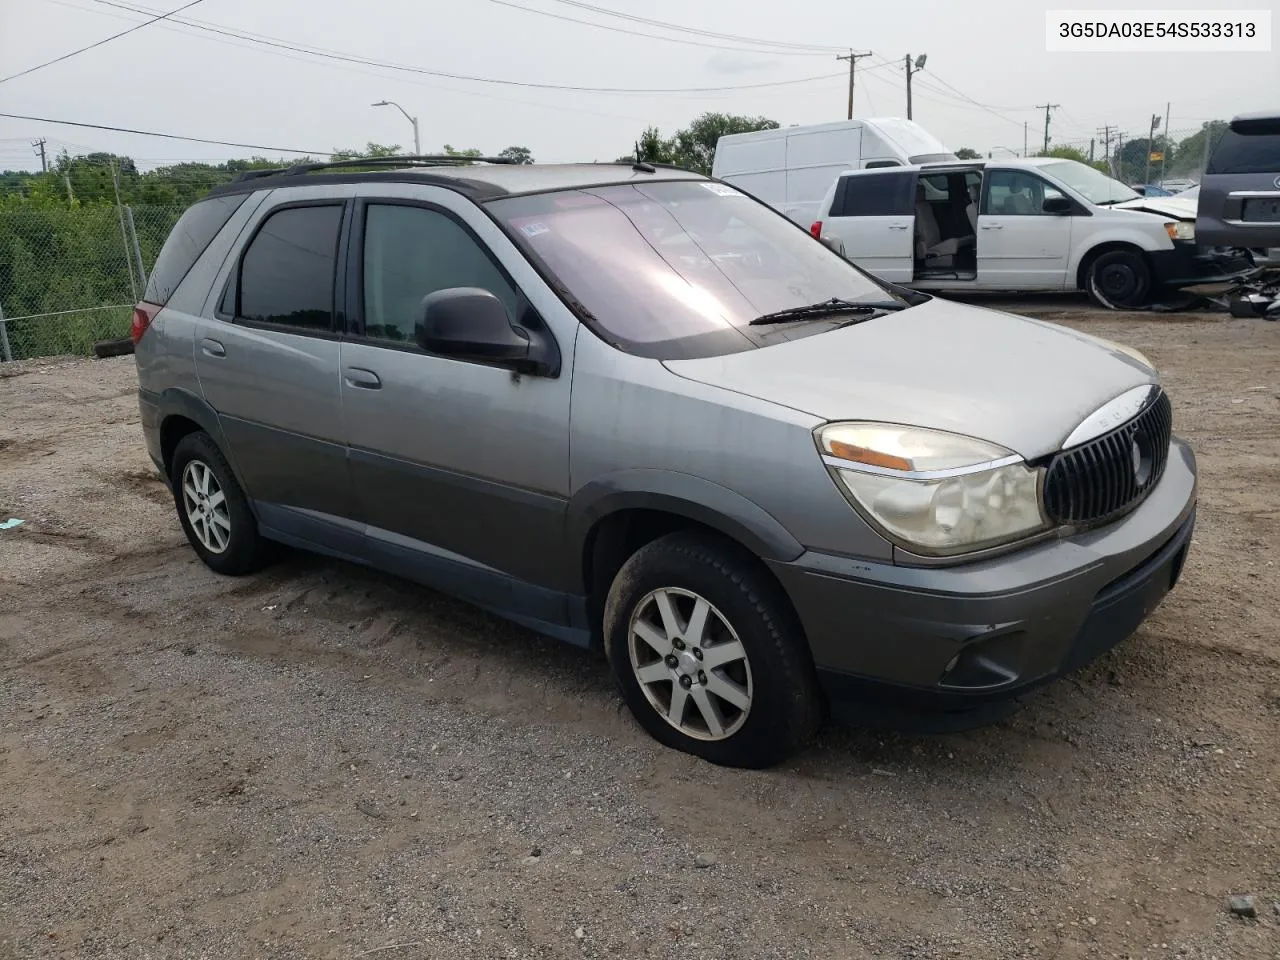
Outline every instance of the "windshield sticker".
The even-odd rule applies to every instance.
[[[728,197],[740,197],[744,195],[728,185],[716,183],[704,182],[700,185],[719,196]]]
[[[550,232],[550,228],[543,223],[539,222],[523,224],[520,229],[525,235],[531,238]]]

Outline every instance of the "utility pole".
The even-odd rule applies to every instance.
[[[1089,161],[1092,165],[1095,159],[1095,138],[1091,137],[1090,141],[1089,156]]]
[[[915,58],[913,67],[912,56],[908,53],[904,59],[906,75],[907,110],[907,119],[912,119],[912,92],[911,83],[913,72],[918,72],[923,69],[927,58],[927,54],[922,54]]]
[[[1209,162],[1211,145],[1211,133],[1212,127],[1211,122],[1207,122],[1202,125],[1203,138],[1201,172],[1202,174],[1206,171]]]
[[[1024,144],[1022,156],[1025,160],[1028,154],[1028,122],[1024,120]]]
[[[36,152],[37,151],[41,161],[42,167],[42,173],[47,173],[48,169],[46,154],[46,139],[42,138],[31,143]]]
[[[1114,129],[1108,124],[1096,132],[1103,140],[1105,158],[1113,176],[1116,174],[1115,166],[1111,151],[1111,140]]]
[[[1144,183],[1150,183],[1151,163],[1151,157],[1155,144],[1154,138],[1156,129],[1160,126],[1161,118],[1157,115],[1152,115],[1149,130],[1146,167],[1146,171]]]
[[[1117,144],[1117,157],[1116,168],[1114,172],[1115,179],[1126,180],[1124,176],[1124,156],[1123,152],[1124,134],[1121,130],[1116,132]]]
[[[1050,111],[1061,105],[1048,103],[1044,105],[1037,105],[1036,109],[1045,109],[1045,115],[1044,140],[1043,152],[1047,154],[1049,147],[1049,137]]]
[[[1167,159],[1167,149],[1170,143],[1169,134],[1169,122],[1171,106],[1171,102],[1167,102],[1166,107],[1166,112],[1164,124],[1164,133],[1165,145],[1161,152],[1160,181],[1162,185],[1165,177],[1165,170]]]
[[[837,55],[836,59],[839,61],[847,60],[849,64],[848,100],[847,113],[847,119],[853,119],[855,74],[856,60],[866,57],[871,56],[870,52],[854,54],[851,48],[849,54],[845,55]]]

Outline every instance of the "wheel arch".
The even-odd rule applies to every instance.
[[[1150,251],[1131,238],[1112,238],[1092,245],[1083,253],[1077,266],[1075,280],[1076,290],[1088,292],[1087,279],[1088,272],[1094,262],[1103,254],[1114,251],[1132,252],[1139,254],[1153,274]]]
[[[620,566],[641,546],[676,530],[700,530],[722,538],[752,557],[769,578],[776,580],[765,560],[794,561],[805,549],[773,516],[736,492],[693,476],[662,471],[633,471],[585,486],[569,503],[570,554],[578,557],[581,592],[586,598],[593,639],[598,641],[604,598]]]
[[[179,442],[187,435],[200,431],[207,433],[222,453],[241,487],[248,494],[243,478],[223,433],[216,411],[202,398],[188,391],[177,388],[170,388],[159,395],[160,444],[163,470],[166,478],[170,477],[173,454]]]

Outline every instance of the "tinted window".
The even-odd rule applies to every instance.
[[[838,212],[833,209],[832,216],[911,216],[913,211],[912,188],[912,175],[908,173],[847,176],[843,178],[843,190],[839,197],[841,201]]]
[[[143,299],[148,302],[163,306],[213,239],[249,195],[241,194],[200,201],[191,207],[181,216],[164,243],[150,274]]]
[[[244,254],[240,275],[238,316],[251,321],[279,324],[314,330],[329,330],[332,326],[336,255],[342,207],[334,205],[291,208],[270,214]]]
[[[780,214],[724,184],[701,181],[660,181],[496,199],[488,207],[506,224],[512,237],[548,274],[570,302],[614,343],[639,355],[668,359],[729,353],[828,330],[844,317],[792,324],[750,327],[750,321],[766,313],[832,299],[884,301],[892,296],[846,260]]]
[[[478,242],[461,224],[444,213],[418,207],[374,203],[367,208],[363,260],[363,288],[365,335],[399,341],[412,341],[417,308],[427,294],[454,287],[476,287],[489,291],[504,302],[512,319],[519,319],[519,296]]]
[[[1038,176],[1020,171],[994,171],[989,174],[982,209],[983,214],[1002,215],[1043,215],[1043,203],[1047,199],[1064,197],[1061,191]]]
[[[1213,152],[1207,170],[1208,174],[1233,174],[1280,173],[1280,128],[1267,131],[1264,127],[1262,131],[1245,133],[1227,130]]]

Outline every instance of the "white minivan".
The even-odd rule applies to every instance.
[[[1198,247],[1195,238],[1195,203],[1175,197],[1147,198],[1086,164],[1057,158],[1028,158],[994,162],[952,162],[843,172],[829,187],[809,231],[852,261],[882,279],[923,290],[946,292],[1085,290],[1102,306],[1117,308],[1146,306],[1163,289],[1233,280],[1254,272],[1245,250]]]
[[[713,165],[713,176],[733,185],[772,206],[796,222],[807,226],[813,221],[823,196],[837,176],[846,170],[883,168],[957,159],[954,153],[913,121],[896,118],[871,118],[810,125],[802,125],[723,136],[718,140]]]

